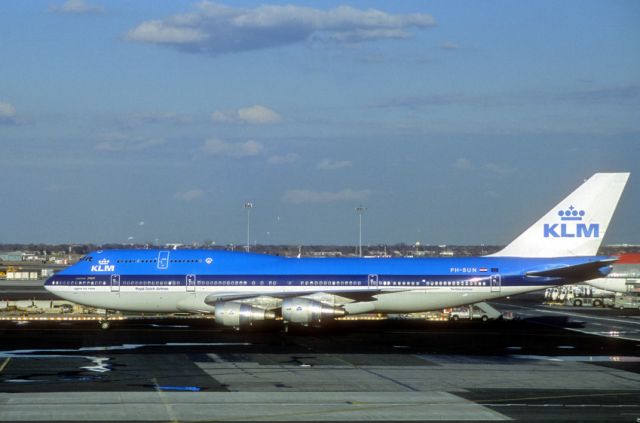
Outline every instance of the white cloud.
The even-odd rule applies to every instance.
[[[269,157],[267,161],[269,164],[276,165],[280,165],[289,164],[294,162],[298,160],[300,157],[298,154],[294,153],[287,153],[289,154],[281,155],[273,155]]]
[[[148,124],[164,124],[181,125],[193,123],[193,118],[187,115],[183,115],[171,112],[145,112],[143,113],[134,113],[126,115],[118,119],[123,126],[130,127],[136,127]]]
[[[197,189],[186,190],[188,191],[177,192],[173,197],[179,200],[188,202],[196,200],[204,197],[205,195],[205,191],[201,189]]]
[[[354,31],[344,32],[338,32],[330,35],[330,38],[342,42],[354,43],[377,39],[405,39],[410,37],[410,35],[407,31],[398,29],[359,29]]]
[[[371,194],[371,190],[359,190],[345,189],[341,191],[334,192],[326,191],[314,191],[303,189],[296,189],[294,190],[290,190],[285,193],[282,199],[286,202],[297,204],[308,203],[329,203],[345,201],[359,201],[361,202],[367,200]]]
[[[211,116],[212,120],[216,122],[223,123],[237,123],[237,112],[229,111],[214,111]]]
[[[327,10],[291,5],[264,5],[253,8],[236,8],[203,0],[191,12],[172,16],[162,20],[144,21],[125,35],[130,41],[153,43],[173,46],[189,52],[213,54],[219,54],[270,48],[300,43],[312,39],[317,42],[330,41],[341,43],[363,42],[378,39],[401,39],[411,36],[411,29],[423,29],[437,25],[432,15],[420,13],[396,15],[373,9],[359,9],[348,6],[340,6]]]
[[[508,165],[492,162],[483,163],[479,164],[475,164],[470,160],[466,158],[462,157],[456,160],[453,164],[453,167],[458,170],[469,171],[480,171],[484,173],[490,173],[498,176],[503,177],[507,176],[515,172],[514,168]]]
[[[16,115],[16,109],[12,104],[4,102],[0,102],[0,124],[17,124]]]
[[[445,42],[440,45],[441,48],[445,50],[458,50],[462,47],[456,43],[452,42],[448,41],[450,42]]]
[[[281,121],[281,117],[277,113],[271,109],[260,105],[256,105],[246,108],[242,108],[238,110],[238,116],[241,121],[252,124],[265,124],[276,123]]]
[[[143,42],[147,42],[163,44],[191,44],[201,42],[207,38],[207,34],[199,30],[186,27],[169,26],[158,20],[153,20],[144,22],[132,30],[127,35],[128,39]]]
[[[490,162],[483,165],[483,169],[496,175],[501,176],[507,176],[515,172],[514,168],[504,164]]]
[[[459,157],[453,164],[454,169],[463,170],[472,170],[474,167],[472,163],[469,159],[463,157]]]
[[[95,149],[101,151],[117,152],[124,151],[142,151],[165,144],[167,140],[156,138],[148,138],[132,137],[118,133],[111,133],[107,134],[103,134],[97,138],[102,140],[95,145]]]
[[[334,160],[327,158],[323,158],[316,166],[316,168],[322,170],[334,170],[338,169],[352,166],[352,162],[347,160]]]
[[[54,12],[60,13],[81,14],[95,14],[104,13],[104,8],[101,6],[88,3],[83,0],[68,0],[59,6],[55,6],[50,9]]]
[[[208,154],[225,156],[239,158],[252,156],[256,156],[262,153],[265,147],[261,143],[251,140],[244,142],[229,142],[216,138],[211,138],[206,140],[203,147],[203,151]]]
[[[268,107],[260,105],[255,105],[244,108],[241,108],[237,110],[223,111],[216,111],[212,113],[212,119],[217,122],[224,123],[266,124],[272,124],[280,122],[282,119],[278,113]]]

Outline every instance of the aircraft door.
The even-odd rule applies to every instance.
[[[491,292],[500,292],[501,290],[501,276],[498,274],[492,274],[490,278]]]
[[[119,292],[120,290],[120,275],[116,274],[112,274],[111,277],[111,292]]]
[[[378,275],[376,274],[372,274],[368,275],[368,286],[373,288],[377,288],[378,286]]]
[[[170,252],[168,251],[160,251],[158,255],[157,264],[157,268],[161,270],[164,270],[168,268],[169,262],[169,256]]]
[[[192,274],[188,274],[190,275],[186,275],[186,291],[189,292],[195,292],[196,282],[196,275]]]

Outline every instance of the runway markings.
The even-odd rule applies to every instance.
[[[510,355],[513,358],[528,360],[562,361],[563,362],[624,362],[633,363],[640,362],[640,356],[592,356],[588,355],[580,356],[556,356],[534,355]]]
[[[640,322],[631,319],[623,320],[619,318],[615,318],[592,315],[556,309],[535,308],[503,303],[494,303],[505,308],[516,308],[526,312],[518,312],[528,317],[541,317],[539,313],[564,316],[574,318],[572,322],[583,322],[590,326],[596,326],[608,328],[610,330],[598,331],[590,330],[586,328],[581,329],[564,325],[560,325],[547,322],[536,322],[542,325],[552,327],[560,328],[589,335],[602,336],[612,338],[636,341],[640,340],[640,331],[637,329]],[[600,322],[609,322],[609,324],[604,324]],[[621,326],[616,324],[623,324]]]
[[[7,357],[4,362],[0,365],[0,374],[3,371],[11,359],[11,357]]]
[[[206,420],[237,421],[404,421],[446,420],[451,421],[471,420],[494,421],[511,419],[499,412],[457,395],[443,391],[415,392],[267,392],[168,393],[161,390],[157,379],[150,379],[158,388],[153,392],[128,395],[124,392],[71,392],[28,395],[0,393],[0,400],[7,404],[6,408],[0,411],[0,421],[15,420],[15,416],[19,416],[21,421],[82,420],[88,415],[99,415],[103,420],[116,421],[130,420],[121,412],[135,407],[139,421],[201,421],[208,412]]]
[[[570,395],[562,395],[534,396],[515,398],[475,400],[475,402],[484,406],[526,406],[530,407],[553,406],[583,406],[606,407],[640,407],[638,404],[614,404],[608,405],[591,403],[586,405],[553,403],[535,404],[521,401],[559,400],[583,398],[609,397],[632,396],[638,396],[637,392],[617,392],[615,393],[576,394]]]
[[[407,389],[410,391],[415,392],[419,392],[419,390],[407,384],[385,375],[379,373],[369,369],[363,368],[360,369],[365,372],[366,372],[381,378],[389,381]]]
[[[162,344],[158,343],[140,344],[126,344],[106,346],[101,346],[83,347],[71,349],[28,349],[20,350],[0,351],[0,357],[5,356],[9,356],[36,355],[42,353],[56,353],[79,352],[102,352],[126,350],[135,350],[147,347],[197,347],[206,346],[210,347],[231,346],[250,346],[253,344],[246,342],[234,342],[184,343],[167,342]]]
[[[589,407],[592,408],[640,408],[640,405],[632,404],[588,404],[567,404],[547,403],[539,404],[517,403],[496,404],[486,403],[483,402],[481,405],[491,407],[554,407],[577,408],[585,408]]]
[[[168,401],[164,392],[160,387],[158,383],[157,378],[153,377],[152,380],[156,391],[166,411],[170,421],[173,423],[178,423],[179,420],[174,412],[172,407],[169,401]]]
[[[550,314],[559,314],[586,319],[600,320],[635,325],[640,324],[640,322],[636,322],[632,321],[619,319],[615,318],[598,316],[594,315],[589,315],[575,312],[571,312],[558,309],[547,309],[535,308],[520,306],[514,304],[496,303],[502,306],[510,307]]]

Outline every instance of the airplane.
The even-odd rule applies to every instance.
[[[78,304],[111,310],[164,313],[213,313],[218,324],[239,329],[260,321],[282,318],[287,328],[289,324],[318,326],[338,316],[372,313],[412,313],[454,307],[606,276],[616,257],[595,256],[604,236],[630,173],[596,173],[503,249],[489,256],[448,258],[298,258],[240,252],[205,250],[100,250],[88,254],[73,265],[50,277],[44,287],[57,296]],[[104,319],[100,325],[106,329],[109,323]]]
[[[640,295],[640,254],[621,254],[618,260],[613,267],[611,272],[605,278],[599,278],[587,281],[586,283],[597,288],[618,293]]]

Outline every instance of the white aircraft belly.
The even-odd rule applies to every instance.
[[[137,291],[133,289],[122,289],[119,291],[112,291],[108,285],[107,287],[56,287],[50,290],[58,296],[75,303],[87,306],[99,308],[120,310],[125,311],[158,312],[168,313],[181,311],[177,308],[178,302],[189,294],[183,290],[177,291]]]
[[[52,289],[55,294],[72,302],[93,307],[126,311],[153,312],[169,313],[176,312],[214,312],[214,307],[204,304],[204,297],[214,292],[238,292],[237,287],[226,287],[215,289],[208,287],[197,287],[196,291],[187,292],[184,287],[141,287],[121,286],[119,291],[112,291],[111,286],[69,287],[60,286]],[[500,287],[500,291],[492,292],[490,287],[430,287],[426,289],[400,290],[396,289],[374,295],[374,300],[344,304],[346,311],[350,314],[377,312],[387,313],[428,311],[458,306],[530,291],[532,287],[519,286],[515,287]],[[298,289],[283,290],[276,287],[261,287],[262,294],[267,296],[272,295],[276,296],[284,291],[298,291]],[[324,292],[330,293],[332,289],[328,289]],[[546,287],[534,287],[539,290]]]

